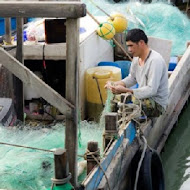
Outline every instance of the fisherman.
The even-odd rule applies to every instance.
[[[129,53],[134,57],[131,64],[130,73],[127,77],[120,81],[112,82],[108,81],[104,87],[111,90],[115,94],[128,93],[132,93],[132,100],[134,104],[139,104],[139,99],[142,103],[142,108],[145,113],[147,117],[157,117],[164,113],[166,109],[168,102],[168,72],[166,64],[164,60],[161,55],[157,52],[149,48],[147,35],[145,34],[143,30],[139,29],[133,29],[128,31],[126,38],[126,44],[128,48]],[[131,89],[129,88],[138,83],[138,89]]]

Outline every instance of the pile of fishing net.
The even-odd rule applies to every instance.
[[[33,149],[27,148],[23,148],[11,146],[0,144],[0,153],[1,151],[0,160],[0,186],[2,189],[15,190],[21,190],[25,189],[30,190],[45,190],[51,186],[51,178],[54,177],[54,156],[52,152],[41,151]],[[47,127],[43,126],[33,127],[29,126],[11,127],[0,127],[0,142],[38,148],[48,150],[52,150],[56,148],[64,148],[65,134],[65,127],[63,123],[59,123],[55,125]],[[79,136],[80,144],[79,142],[78,154],[82,155],[85,153],[88,141],[92,140],[97,141],[101,144],[102,142],[102,130],[96,123],[84,121],[80,123]],[[78,157],[78,161],[83,160],[81,157]]]
[[[190,40],[190,21],[187,16],[183,13],[176,7],[166,2],[142,3],[135,1],[128,2],[126,1],[122,1],[119,3],[115,3],[111,0],[99,0],[97,1],[93,1],[96,5],[100,7],[104,10],[110,15],[115,12],[121,13],[125,15],[129,22],[128,29],[136,28],[140,28],[144,30],[148,36],[151,36],[171,40],[172,42],[172,56],[180,55],[184,54],[186,47],[186,42]],[[98,16],[107,16],[103,12],[94,5],[91,0],[83,0],[83,2],[87,4],[87,8],[93,15]]]

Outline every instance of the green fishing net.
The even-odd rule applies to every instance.
[[[10,190],[45,190],[51,186],[51,178],[54,177],[54,158],[53,153],[23,148],[14,147],[0,144],[0,188]],[[49,150],[57,148],[64,148],[64,141],[65,127],[63,123],[59,123],[54,126],[47,127],[43,126],[33,127],[26,126],[18,127],[0,127],[0,142],[32,147]],[[81,145],[78,150],[78,154],[82,155],[85,153],[88,141],[94,140],[99,142],[100,148],[102,144],[102,129],[98,124],[91,122],[83,121],[80,123],[81,139]],[[82,160],[84,159],[78,156],[78,161]]]
[[[190,40],[190,21],[187,16],[183,13],[176,7],[172,5],[167,3],[167,1],[158,1],[151,3],[141,3],[137,1],[121,1],[120,3],[116,3],[111,0],[98,0],[93,2],[98,6],[105,10],[107,14],[111,15],[112,13],[117,12],[124,14],[129,22],[128,29],[136,28],[140,28],[144,30],[148,36],[151,36],[171,40],[172,42],[172,56],[184,54],[186,47],[186,42]],[[107,17],[107,15],[100,10],[89,0],[81,0],[87,4],[87,9],[95,16],[103,16]]]

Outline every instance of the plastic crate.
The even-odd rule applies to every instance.
[[[0,35],[4,35],[5,33],[5,19],[1,17],[0,18]],[[11,30],[15,30],[16,28],[16,18],[11,18]]]

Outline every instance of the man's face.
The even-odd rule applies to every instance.
[[[138,57],[140,55],[141,49],[141,41],[137,42],[127,41],[126,44],[128,48],[129,53],[134,57]]]

